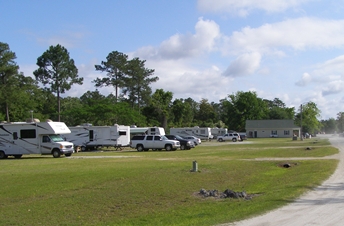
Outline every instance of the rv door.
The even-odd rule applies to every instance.
[[[13,142],[18,150],[19,149],[20,149],[22,154],[31,154],[40,153],[39,150],[39,144],[38,137],[36,129],[20,129],[18,134],[16,135],[19,135],[18,139],[14,139]]]

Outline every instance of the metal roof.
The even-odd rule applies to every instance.
[[[277,128],[286,129],[288,128],[293,129],[297,129],[301,128],[295,125],[293,120],[246,120],[246,124],[245,128],[248,129],[253,129],[251,128],[260,129],[272,128],[279,129]]]

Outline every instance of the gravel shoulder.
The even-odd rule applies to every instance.
[[[277,225],[282,226],[293,225],[298,226],[313,225],[326,226],[324,225],[338,226],[342,226],[344,221],[344,138],[336,136],[325,135],[321,135],[321,137],[329,138],[332,145],[339,149],[339,154],[329,158],[337,158],[340,160],[337,168],[333,175],[320,186],[302,196],[294,202],[285,206],[260,216],[237,222],[226,224],[222,224],[222,226],[275,226]]]

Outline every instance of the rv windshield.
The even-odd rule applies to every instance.
[[[65,140],[58,134],[51,134],[53,135],[49,135],[50,139],[54,142],[60,142]]]

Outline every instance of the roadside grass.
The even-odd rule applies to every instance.
[[[253,139],[242,142],[205,142],[190,151],[158,151],[138,152],[127,148],[122,151],[113,151],[106,149],[102,152],[92,152],[76,153],[70,158],[56,158],[35,155],[25,156],[21,159],[9,159],[0,161],[2,181],[0,188],[0,211],[3,217],[0,218],[0,225],[171,225],[213,225],[231,222],[254,216],[287,204],[305,192],[319,185],[333,173],[338,163],[336,159],[294,159],[294,157],[320,157],[334,155],[339,151],[330,145],[327,139],[316,139],[301,141],[291,141],[290,139],[275,138],[271,139]],[[206,198],[198,195],[201,188],[222,192],[227,189],[235,191],[244,191],[254,197],[250,200],[234,199]],[[191,172],[193,161],[198,163],[198,172]],[[291,164],[290,168],[281,167],[286,163]],[[267,160],[254,160],[267,157]]]

